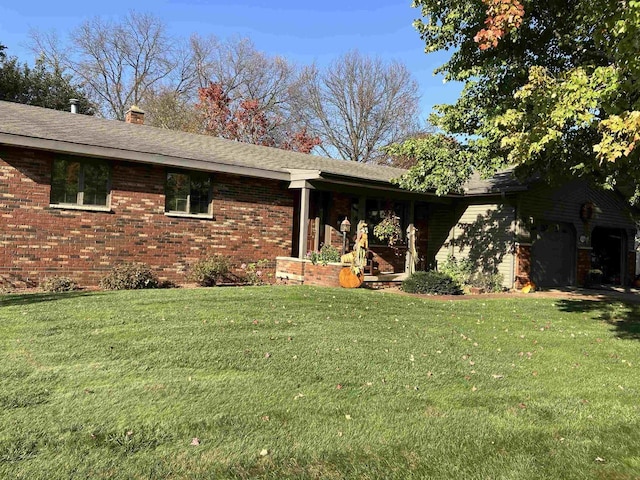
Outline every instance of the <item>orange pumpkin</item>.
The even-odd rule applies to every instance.
[[[340,285],[344,288],[357,288],[361,286],[364,280],[364,274],[361,272],[357,275],[352,271],[350,267],[345,267],[340,270],[339,276],[339,281]]]

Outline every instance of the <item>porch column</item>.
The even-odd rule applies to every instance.
[[[309,206],[310,204],[310,188],[306,187],[300,188],[300,213],[299,222],[300,226],[299,231],[299,245],[298,258],[303,259],[306,255],[308,231]]]

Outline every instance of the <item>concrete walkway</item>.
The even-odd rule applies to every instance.
[[[537,291],[530,293],[523,293],[519,290],[497,293],[454,295],[440,295],[410,294],[402,291],[396,286],[378,290],[384,292],[415,296],[437,300],[449,300],[460,301],[487,298],[504,299],[521,297],[540,298],[554,298],[577,299],[597,301],[615,300],[627,303],[640,303],[640,289],[636,288],[612,287],[608,287],[605,289],[590,289],[574,287],[546,289]]]

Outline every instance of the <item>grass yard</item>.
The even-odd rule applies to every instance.
[[[445,301],[368,291],[293,287],[254,287],[0,296],[0,478],[50,479],[103,478],[169,478],[562,479],[639,479],[640,470],[640,305],[539,296]]]

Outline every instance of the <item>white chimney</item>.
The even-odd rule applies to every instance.
[[[71,105],[71,113],[76,114],[77,112],[77,107],[78,99],[73,98],[69,100],[69,101]]]

